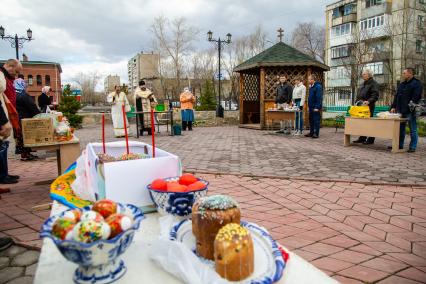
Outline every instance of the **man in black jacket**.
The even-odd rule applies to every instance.
[[[374,114],[375,104],[379,97],[379,84],[373,79],[373,75],[371,70],[367,69],[362,72],[362,77],[364,81],[360,88],[359,87],[358,94],[356,100],[364,105],[369,106],[370,110],[370,117],[373,117]],[[375,138],[373,137],[368,137],[362,136],[353,142],[356,143],[362,143],[366,145],[370,144],[374,144]]]
[[[277,88],[277,93],[275,101],[276,104],[278,109],[284,109],[286,105],[290,104],[292,100],[292,95],[293,89],[291,85],[287,81],[287,80],[286,76],[280,76],[279,80],[280,82]],[[282,121],[280,122],[281,126],[281,130],[276,133],[281,133],[290,134],[291,130],[291,122],[287,121]]]
[[[391,110],[392,113],[400,113],[402,117],[408,119],[408,127],[409,125],[411,139],[408,152],[415,152],[417,145],[418,138],[416,117],[415,113],[411,110],[409,106],[410,102],[413,102],[414,104],[418,104],[421,98],[423,89],[421,82],[416,78],[414,76],[414,68],[407,68],[402,72],[402,77],[404,80],[399,86],[392,105]],[[402,122],[400,126],[399,148],[403,150],[405,136],[406,122]]]

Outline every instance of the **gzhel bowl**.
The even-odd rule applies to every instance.
[[[140,223],[144,218],[142,211],[134,205],[126,204],[117,204],[124,209],[123,213],[133,219],[133,226],[111,239],[105,240],[100,240],[90,243],[84,243],[71,240],[62,240],[52,235],[52,227],[56,219],[63,216],[66,212],[72,209],[67,210],[57,215],[49,217],[42,226],[40,236],[43,238],[51,238],[63,256],[68,260],[79,265],[74,274],[73,279],[75,283],[83,284],[94,283],[99,283],[104,284],[113,282],[123,276],[126,272],[126,266],[119,256],[125,252],[132,242],[135,232],[140,228]],[[86,207],[81,211],[90,210],[90,207]]]
[[[153,189],[148,185],[149,192],[152,199],[157,208],[158,212],[162,215],[170,214],[176,216],[185,218],[189,218],[192,212],[192,207],[195,201],[200,198],[207,195],[208,185],[209,184],[207,181],[198,178],[198,180],[204,183],[205,187],[202,189],[194,191],[178,192],[171,192]],[[179,176],[174,178],[167,178],[163,180],[170,181],[179,181]]]

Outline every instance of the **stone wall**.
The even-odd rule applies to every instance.
[[[216,119],[215,111],[195,111],[195,120],[197,126],[205,126],[228,125],[239,125],[239,111],[237,110],[235,111],[224,111],[224,119]],[[95,125],[93,124],[101,125],[102,121],[102,113],[92,112],[80,112],[77,114],[83,117],[83,121],[82,123],[83,127],[86,125]],[[178,123],[181,123],[181,115],[179,110],[175,110],[173,114],[173,120]],[[105,113],[105,117],[106,123],[111,123],[111,113]],[[130,123],[136,122],[134,118],[130,119]]]

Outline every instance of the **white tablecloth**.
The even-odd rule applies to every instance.
[[[149,259],[145,251],[150,242],[156,239],[159,234],[160,230],[158,219],[159,214],[147,214],[145,219],[141,223],[140,229],[135,235],[134,242],[122,256],[127,268],[127,273],[115,283],[132,283],[169,284],[182,283],[181,281],[163,270]],[[65,259],[50,239],[44,239],[37,270],[34,280],[34,284],[55,284],[59,283],[64,284],[73,283],[72,277],[77,265]],[[321,271],[306,261],[295,254],[290,252],[290,258],[284,271],[283,277],[278,283],[285,284],[308,284],[315,283],[334,284],[338,282],[331,278]],[[66,207],[54,202],[51,214],[55,215],[66,209]]]

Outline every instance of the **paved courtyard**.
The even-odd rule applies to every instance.
[[[373,147],[356,146],[347,148],[342,147],[342,132],[335,134],[334,130],[323,129],[320,139],[294,138],[272,135],[265,132],[229,127],[199,128],[180,137],[170,137],[163,134],[157,136],[158,146],[182,157],[184,167],[188,171],[198,171],[200,176],[210,181],[209,193],[224,193],[234,196],[241,204],[244,219],[257,223],[267,228],[279,242],[337,280],[343,283],[426,283],[426,206],[425,139],[420,140],[418,152],[411,154],[391,154],[386,150],[387,142],[379,140]],[[56,174],[56,161],[49,159],[32,162],[22,162],[11,158],[10,167],[13,172],[22,176],[22,182],[11,187],[11,192],[0,196],[0,236],[9,235],[22,245],[40,248],[41,242],[38,238],[38,231],[43,220],[48,216],[49,186],[45,184],[34,184],[40,181],[54,178]],[[99,140],[100,128],[85,128],[77,132],[83,143]],[[20,268],[9,258],[7,267],[0,270],[0,283],[5,283],[2,276],[6,269],[20,272],[14,279],[31,279],[31,275],[25,276],[27,268]],[[149,141],[150,137],[143,137],[142,141]]]
[[[197,128],[191,132],[183,132],[183,136],[169,137],[164,129],[157,137],[156,142],[158,147],[180,156],[185,170],[278,177],[305,178],[324,180],[335,180],[384,183],[394,182],[401,183],[426,185],[426,138],[420,138],[417,152],[392,154],[386,147],[390,144],[390,140],[377,139],[376,143],[370,146],[358,145],[347,147],[343,147],[343,129],[336,132],[331,128],[321,128],[320,138],[315,140],[310,138],[278,135],[271,132],[246,129],[235,127],[205,127]],[[87,127],[77,131],[78,136],[84,145],[90,141],[101,141],[101,127]],[[108,127],[106,131],[108,141],[115,140],[112,136],[112,128]],[[151,144],[151,136],[145,136],[138,139]]]

